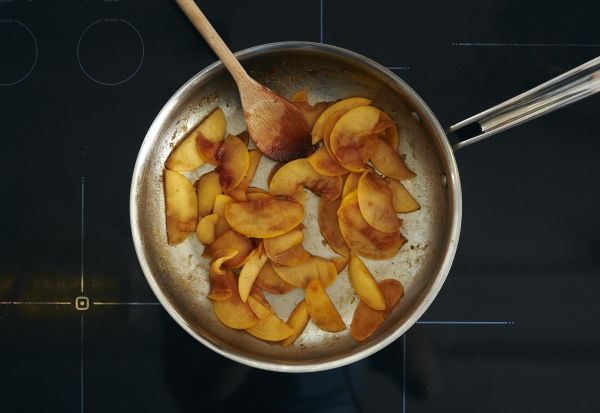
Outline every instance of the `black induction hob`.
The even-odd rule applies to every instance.
[[[463,188],[463,227],[455,262],[438,297],[419,322],[400,339],[371,357],[346,367],[318,373],[284,374],[253,369],[219,356],[192,338],[171,319],[152,293],[138,263],[131,238],[128,209],[131,176],[139,147],[152,121],[169,97],[188,79],[217,59],[172,0],[73,0],[57,2],[0,0],[0,223],[0,411],[120,412],[125,411],[197,412],[212,411],[361,412],[416,412],[599,411],[600,333],[597,327],[600,314],[600,186],[597,172],[600,153],[600,97],[595,96],[456,152]],[[222,0],[197,2],[233,51],[265,43],[292,40],[323,42],[356,51],[384,65],[401,77],[427,102],[444,126],[456,123],[600,55],[599,3],[595,1],[476,1],[308,0],[303,2]]]

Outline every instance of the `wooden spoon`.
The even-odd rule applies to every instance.
[[[242,105],[249,134],[257,148],[268,157],[279,162],[286,162],[306,155],[311,143],[310,129],[306,120],[299,110],[284,98],[260,84],[250,77],[217,33],[193,0],[175,0],[190,20],[222,62],[234,79],[239,89]]]

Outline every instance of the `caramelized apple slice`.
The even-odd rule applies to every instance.
[[[381,290],[373,276],[366,266],[355,253],[350,256],[348,269],[349,279],[354,290],[360,299],[370,307],[376,310],[386,310],[386,304],[384,296]]]
[[[299,229],[295,228],[283,234],[270,238],[266,238],[263,242],[266,253],[268,257],[276,256],[284,252],[297,245],[301,244],[304,238],[303,232]]]
[[[287,293],[291,291],[296,288],[296,287],[286,282],[275,272],[271,263],[268,260],[263,266],[257,277],[255,281],[255,286],[273,294],[282,295]]]
[[[270,186],[272,179],[275,174],[275,173],[285,164],[280,162],[274,165],[273,166],[267,177],[267,185]]]
[[[378,137],[386,142],[395,150],[397,149],[399,140],[398,132],[395,126],[393,126],[394,123],[388,115],[384,112],[380,111],[379,125],[386,121],[392,121],[393,123],[388,127],[378,133]]]
[[[224,192],[230,191],[234,188],[239,185],[244,178],[249,168],[250,161],[247,149],[241,140],[237,137],[229,134],[222,144],[218,152],[217,157],[219,161],[219,165],[216,170],[219,174],[220,182]]]
[[[308,188],[316,194],[327,199],[332,200],[336,198],[341,194],[342,188],[342,178],[339,176],[326,176],[319,173],[312,167],[306,158],[302,158],[289,162],[281,167],[274,175],[270,183],[270,191],[272,195],[279,196],[290,196],[296,192],[299,188],[304,187]]]
[[[293,201],[298,203],[304,207],[306,203],[306,195],[304,187],[300,187],[296,192],[290,196],[286,197],[287,200]]]
[[[268,193],[254,192],[250,193],[246,193],[247,202],[248,201],[257,201],[267,199],[274,199],[275,197]]]
[[[251,288],[249,296],[251,296],[255,299],[266,308],[274,314],[276,314],[274,310],[266,299],[261,289],[255,285],[254,284]]]
[[[387,279],[379,282],[378,284],[385,298],[386,306],[385,310],[375,310],[367,305],[361,300],[358,304],[353,316],[351,327],[351,334],[356,341],[362,341],[371,336],[379,327],[404,295],[404,290],[402,285],[399,281],[391,279]]]
[[[240,183],[234,188],[226,192],[227,196],[228,195],[238,202],[247,201],[246,193],[253,178],[258,167],[261,156],[260,150],[252,150],[248,152],[249,160],[249,164],[248,169],[244,177]]]
[[[218,143],[222,141],[225,135],[226,131],[226,119],[224,113],[218,106],[209,116],[200,123],[193,133],[198,133],[203,135],[209,141],[214,143]]]
[[[234,249],[239,252],[235,257],[229,260],[225,261],[222,265],[227,268],[233,269],[242,267],[246,263],[250,256],[250,255],[255,248],[251,240],[245,236],[231,229],[221,234],[210,246],[211,253],[217,251],[220,249],[229,248]]]
[[[338,274],[339,274],[345,269],[348,264],[349,260],[349,257],[335,257],[331,259],[335,267]]]
[[[412,196],[408,191],[399,181],[389,177],[385,177],[384,179],[392,191],[393,195],[392,199],[395,212],[400,213],[408,213],[413,212],[420,209],[420,207],[416,200]]]
[[[279,265],[290,266],[296,266],[301,264],[311,257],[311,254],[306,251],[301,245],[297,245],[275,256],[269,257],[272,262]]]
[[[212,262],[209,269],[209,273],[211,284],[211,289],[208,295],[208,297],[214,300],[226,300],[232,295],[232,285],[229,283],[230,277],[225,274],[227,270],[223,270],[221,266],[223,262],[233,257],[237,254],[237,251],[233,249],[221,249],[216,251],[211,258]]]
[[[310,319],[306,302],[305,298],[296,306],[290,315],[286,323],[293,329],[293,333],[288,337],[282,341],[282,347],[286,348],[290,345],[299,337],[306,327]]]
[[[220,162],[219,159],[219,152],[222,145],[222,141],[212,142],[200,133],[195,136],[196,148],[197,152],[204,162],[209,163],[212,165],[218,166]]]
[[[376,229],[383,232],[391,232],[398,231],[401,225],[393,205],[393,193],[384,180],[373,174],[365,170],[359,181],[357,191],[357,197],[361,213],[367,223]]]
[[[261,243],[261,245],[250,254],[240,273],[238,281],[238,289],[242,301],[246,302],[252,286],[258,274],[267,260],[267,255],[265,254]]]
[[[371,105],[372,101],[368,99],[360,97],[353,97],[351,98],[347,98],[335,103],[324,111],[319,117],[312,128],[312,144],[314,145],[323,139],[323,134],[325,125],[333,113],[344,110],[347,111],[359,106]]]
[[[213,170],[202,175],[195,184],[198,203],[198,214],[203,217],[209,215],[214,210],[215,199],[217,195],[221,195],[223,191],[219,178],[219,174]]]
[[[247,148],[250,140],[248,131],[244,131],[236,135],[244,144]]]
[[[198,211],[196,194],[192,185],[186,177],[176,172],[165,170],[164,175],[165,206],[166,224],[166,230],[168,245],[177,245],[181,243],[188,237],[190,233],[194,232],[198,223]]]
[[[398,153],[385,141],[381,139],[378,139],[377,147],[375,151],[371,156],[371,161],[377,170],[383,174],[392,178],[400,180],[406,180],[414,178],[417,175],[408,168]]]
[[[258,323],[251,327],[246,329],[247,332],[256,337],[268,341],[280,341],[288,337],[294,333],[294,330],[287,324],[280,319],[273,313],[269,309],[264,307],[260,302],[250,295],[248,298],[248,303],[259,319]]]
[[[213,209],[213,213],[217,214],[218,218],[215,230],[216,236],[218,237],[226,231],[232,228],[231,227],[225,217],[225,206],[229,203],[235,202],[232,198],[226,195],[219,194],[215,196],[215,200]]]
[[[202,218],[199,222],[196,229],[196,234],[201,243],[205,245],[209,245],[213,243],[216,239],[216,227],[218,220],[218,214],[211,214]]]
[[[322,146],[313,154],[307,158],[312,167],[319,173],[326,176],[339,176],[343,175],[348,174],[349,171],[343,167],[339,165],[339,163],[334,160],[324,146]]]
[[[308,284],[315,278],[319,278],[323,286],[327,287],[331,285],[337,277],[337,272],[333,263],[317,256],[312,256],[302,263],[296,266],[281,266],[273,265],[274,271],[286,282],[296,287],[303,288],[307,288]]]
[[[348,256],[350,253],[350,249],[341,232],[337,215],[337,212],[341,203],[341,196],[339,198],[333,201],[329,201],[324,198],[320,199],[318,211],[318,221],[321,232],[327,242],[334,251],[343,256]]]
[[[349,193],[358,188],[358,183],[362,175],[363,174],[359,173],[351,172],[347,177],[346,181],[345,181],[342,193],[342,199]]]
[[[233,203],[227,204],[225,208],[225,217],[232,228],[248,237],[257,238],[267,238],[276,236],[284,233],[294,228],[302,221],[304,214],[304,210],[303,206],[293,201],[278,199],[273,198],[249,202]]]
[[[329,332],[338,332],[344,330],[346,327],[339,313],[331,301],[324,288],[319,278],[316,278],[310,282],[306,289],[306,300],[308,313],[318,327]]]
[[[348,112],[347,110],[341,110],[332,114],[326,123],[323,132],[323,145],[326,149],[334,161],[339,162],[333,155],[330,144],[330,139],[331,133],[337,122],[342,116]]]
[[[237,284],[234,274],[230,271],[226,271],[225,274],[228,282],[232,291],[231,296],[225,300],[213,300],[213,308],[218,319],[228,327],[236,329],[246,329],[256,325],[259,321],[259,319],[247,303],[244,303],[239,295]]]

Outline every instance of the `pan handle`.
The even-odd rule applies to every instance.
[[[468,135],[469,138],[452,146],[455,151],[507,129],[568,105],[600,91],[600,56],[572,70],[549,81],[516,97],[449,127],[445,130],[446,134],[456,132],[460,136]]]

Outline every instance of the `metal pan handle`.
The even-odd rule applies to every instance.
[[[507,129],[568,105],[600,91],[600,56],[570,71],[547,82],[516,97],[449,127],[445,130],[446,134],[456,132],[461,137],[461,130],[470,134],[469,138],[452,146],[453,150],[457,150]],[[477,136],[472,136],[474,131]]]

